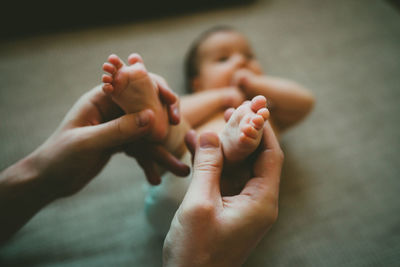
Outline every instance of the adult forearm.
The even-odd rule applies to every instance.
[[[4,242],[12,236],[16,232],[40,210],[55,198],[52,193],[48,191],[44,185],[44,181],[33,165],[34,165],[32,158],[28,156],[0,173],[0,215],[1,219],[0,236],[0,243]]]

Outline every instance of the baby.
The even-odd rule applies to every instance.
[[[210,29],[201,35],[193,44],[187,56],[185,67],[186,81],[186,86],[189,91],[195,93],[182,98],[181,105],[183,115],[193,128],[209,128],[210,120],[222,121],[222,112],[228,107],[236,107],[245,99],[250,99],[257,95],[265,96],[268,100],[268,108],[271,113],[270,122],[274,127],[275,132],[278,136],[284,130],[298,122],[308,114],[314,105],[314,98],[310,92],[294,82],[287,80],[263,75],[261,67],[254,54],[250,45],[244,36],[232,28],[223,26]]]
[[[128,113],[150,108],[154,111],[158,121],[151,134],[163,143],[185,163],[190,164],[190,153],[182,149],[184,133],[191,127],[200,132],[212,130],[219,133],[225,160],[224,169],[230,170],[229,177],[221,179],[221,194],[232,195],[240,192],[247,180],[242,178],[250,177],[249,171],[239,167],[256,150],[261,140],[264,123],[268,119],[277,135],[306,116],[313,106],[314,98],[309,92],[294,82],[262,75],[260,64],[256,60],[249,44],[242,34],[229,27],[218,27],[205,32],[195,42],[188,54],[186,64],[187,87],[195,93],[181,98],[181,108],[183,120],[178,126],[168,126],[167,114],[159,99],[157,86],[152,76],[146,70],[140,57],[134,53],[128,59],[129,65],[125,65],[118,57],[113,55],[109,57],[109,63],[104,64],[103,69],[111,75],[103,75],[103,90]],[[150,223],[159,234],[166,235],[175,212],[182,200],[190,183],[190,179],[181,179],[167,172],[163,177],[161,185],[149,188],[146,200],[146,214]],[[142,103],[135,106],[130,103]],[[266,107],[267,98],[269,111]]]

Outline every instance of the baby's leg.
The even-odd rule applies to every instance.
[[[246,101],[235,110],[231,109],[226,112],[227,123],[221,133],[220,137],[226,163],[236,163],[244,160],[257,149],[261,140],[264,123],[269,118],[269,112],[266,106],[266,99],[262,96],[256,96],[250,101]]]
[[[152,109],[155,114],[155,120],[154,127],[151,134],[151,138],[155,141],[160,141],[164,139],[167,134],[169,122],[165,105],[162,104],[159,97],[159,90],[157,85],[151,78],[144,65],[141,57],[137,54],[131,54],[128,59],[129,65],[125,65],[119,57],[115,55],[110,55],[106,64],[105,62],[102,69],[110,74],[108,75],[103,75],[102,79],[104,83],[103,87],[103,91],[112,97],[113,101],[117,103],[126,113],[135,113],[148,108]]]

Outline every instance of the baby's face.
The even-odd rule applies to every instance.
[[[249,43],[243,35],[234,31],[224,31],[215,33],[210,36],[200,45],[198,52],[199,75],[193,80],[193,87],[195,91],[219,88],[230,86],[234,74],[241,69],[246,69],[258,74],[262,74],[261,66],[254,57],[254,55]]]

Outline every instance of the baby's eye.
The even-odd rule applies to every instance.
[[[227,56],[222,56],[218,58],[218,62],[224,62],[228,60],[230,58]]]

